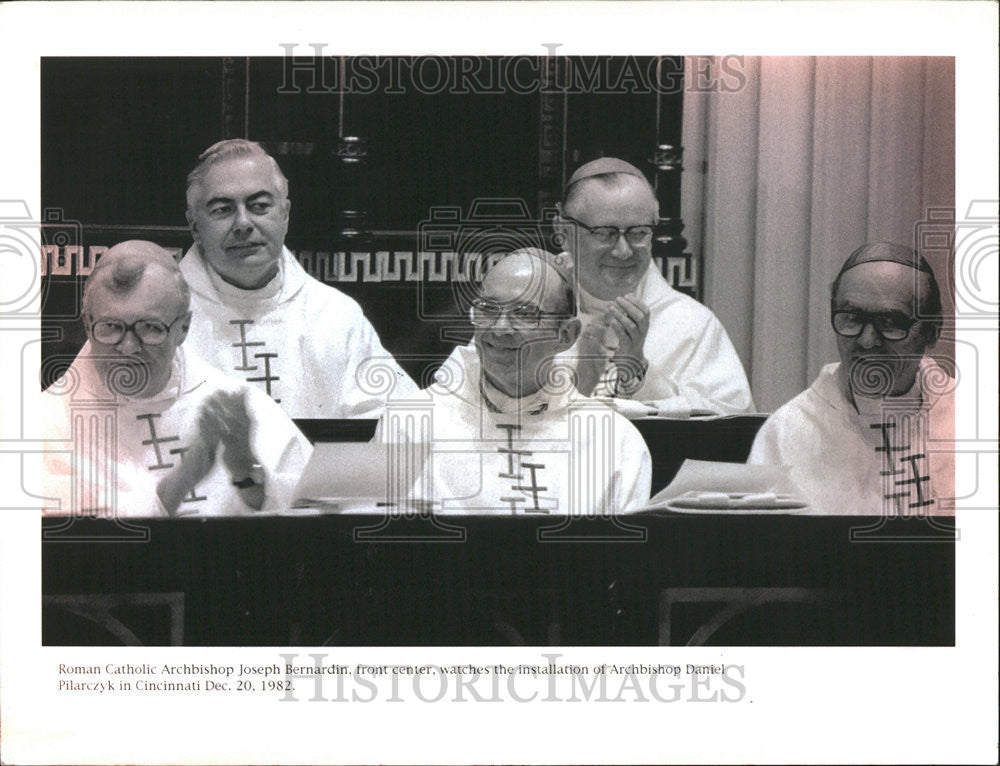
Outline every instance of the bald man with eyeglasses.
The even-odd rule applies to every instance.
[[[831,325],[836,335],[840,362],[825,366],[811,387],[777,410],[757,433],[749,463],[785,465],[814,513],[825,515],[851,514],[897,516],[948,515],[954,512],[954,381],[929,354],[940,335],[942,323],[941,293],[928,261],[910,248],[880,241],[860,247],[845,262],[831,287]]]
[[[554,363],[554,357],[574,344],[579,332],[573,289],[555,256],[533,248],[504,256],[490,268],[470,309],[473,343],[457,348],[438,372],[437,381],[412,402],[390,402],[386,413],[391,419],[394,406],[401,406],[403,415],[412,419],[413,406],[422,400],[431,414],[429,441],[432,447],[416,499],[432,502],[437,513],[525,516],[610,516],[643,508],[650,497],[651,457],[642,437],[633,424],[605,404],[578,394],[567,371]]]
[[[648,414],[651,409],[668,416],[684,417],[693,414],[734,414],[754,411],[754,403],[742,364],[722,324],[706,306],[669,286],[652,260],[652,241],[659,207],[651,184],[635,166],[616,158],[603,158],[585,164],[572,174],[553,224],[570,258],[579,295],[579,315],[583,323],[580,339],[566,358],[574,361],[580,393],[608,397],[624,413]]]
[[[46,508],[46,513],[125,518],[133,517],[238,515],[285,509],[312,448],[281,408],[265,394],[215,370],[182,347],[191,324],[190,291],[173,256],[152,242],[128,241],[106,250],[89,276],[84,290],[82,317],[88,340],[66,373],[43,394],[46,432],[54,447],[44,459],[46,495],[61,501]]]

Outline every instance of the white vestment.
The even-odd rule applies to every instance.
[[[954,481],[954,382],[930,357],[923,358],[912,390],[906,396],[875,399],[847,396],[836,363],[825,366],[814,384],[771,415],[758,433],[747,463],[789,466],[792,479],[815,514],[827,515],[944,515],[953,513]]]
[[[519,400],[508,397],[483,381],[475,347],[457,347],[438,373],[438,382],[406,402],[392,401],[387,408],[385,432],[407,433],[411,441],[416,438],[432,444],[420,481],[412,493],[419,499],[438,501],[437,512],[495,515],[611,515],[643,508],[649,499],[652,461],[643,438],[629,421],[598,401],[580,395],[571,387],[562,393],[545,390]]]
[[[155,490],[159,480],[182,459],[189,444],[198,438],[198,414],[203,402],[216,391],[246,391],[246,407],[252,423],[250,437],[253,453],[264,469],[265,501],[260,511],[276,511],[287,508],[300,475],[313,449],[280,407],[261,392],[237,379],[220,373],[180,347],[175,353],[170,380],[162,392],[144,399],[111,394],[90,356],[92,350],[88,341],[67,372],[42,395],[46,439],[52,440],[43,460],[45,496],[61,500],[59,509],[48,505],[46,514],[118,517],[167,516]],[[255,513],[242,500],[233,480],[224,466],[220,444],[213,468],[182,501],[175,515],[219,516]]]
[[[614,381],[619,377],[610,361],[618,342],[617,336],[609,329],[605,336],[605,346],[609,363],[593,396],[623,396],[645,403],[663,415],[682,417],[697,411],[730,414],[752,412],[755,408],[747,378],[739,358],[722,324],[706,306],[669,286],[653,262],[635,290],[627,296],[644,304],[650,311],[649,327],[643,350],[649,365],[641,384],[634,392],[615,391]],[[579,289],[579,315],[585,329],[602,318],[611,301],[602,301]],[[580,341],[557,361],[575,367]]]
[[[207,267],[196,245],[186,253],[179,265],[192,292],[192,323],[187,342],[199,356],[224,373],[243,378],[268,394],[293,418],[348,418],[377,415],[390,395],[407,395],[416,391],[416,386],[384,347],[358,304],[351,298],[309,276],[287,248],[283,249],[278,276],[261,290],[242,290],[226,283]]]

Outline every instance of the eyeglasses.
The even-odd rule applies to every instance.
[[[152,346],[159,345],[165,342],[173,325],[185,315],[180,315],[168,325],[156,320],[142,319],[130,324],[117,320],[102,320],[91,323],[91,334],[96,341],[108,345],[115,345],[123,339],[128,331],[132,331],[143,345]]]
[[[601,246],[611,246],[616,245],[620,237],[624,236],[627,242],[633,246],[639,246],[647,243],[653,234],[653,225],[643,225],[631,226],[624,229],[614,226],[600,226],[592,227],[568,215],[562,215],[563,219],[571,222],[585,229]]]
[[[871,325],[882,339],[892,341],[901,340],[907,337],[912,327],[916,324],[918,320],[896,312],[876,313],[853,310],[834,310],[831,317],[833,329],[841,336],[852,338],[860,336],[866,327]]]
[[[482,298],[478,298],[472,302],[470,313],[471,322],[475,327],[486,328],[493,327],[505,314],[511,327],[518,330],[535,329],[541,325],[543,318],[565,318],[569,315],[564,313],[543,311],[536,306],[528,304],[499,304]]]

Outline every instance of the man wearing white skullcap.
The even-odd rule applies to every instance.
[[[583,330],[579,341],[564,362],[575,366],[580,392],[643,402],[664,415],[683,416],[698,412],[729,414],[753,411],[754,406],[745,372],[723,326],[707,307],[670,287],[652,261],[652,235],[659,216],[654,190],[639,169],[617,158],[602,158],[583,165],[571,177],[554,223],[558,237],[564,242],[574,266]],[[632,408],[623,402],[618,407],[627,412]]]
[[[952,514],[954,491],[954,381],[927,353],[939,338],[942,322],[941,294],[931,267],[921,255],[904,246],[881,242],[860,247],[845,262],[831,288],[831,318],[841,361],[824,367],[811,387],[777,410],[757,433],[749,463],[786,465],[813,513],[904,516]]]

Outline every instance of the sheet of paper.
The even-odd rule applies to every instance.
[[[796,490],[789,478],[787,469],[781,466],[760,466],[735,463],[685,460],[673,481],[650,500],[649,507],[664,506],[674,499],[689,492],[796,494]]]

